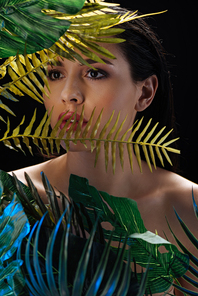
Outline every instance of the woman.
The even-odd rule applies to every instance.
[[[105,64],[97,63],[91,60],[87,60],[94,68],[64,59],[60,59],[56,66],[48,66],[48,81],[51,89],[50,100],[44,95],[46,109],[50,112],[53,107],[51,122],[52,129],[65,112],[69,111],[64,118],[60,128],[62,129],[67,120],[76,111],[77,122],[84,106],[83,132],[94,108],[93,126],[103,107],[102,123],[106,123],[114,109],[117,116],[120,110],[120,123],[127,117],[123,129],[123,134],[131,127],[136,117],[141,117],[144,113],[146,118],[153,118],[154,123],[158,121],[169,128],[172,124],[172,107],[170,82],[163,51],[159,42],[153,32],[141,18],[123,25],[126,30],[121,37],[125,38],[126,42],[119,45],[102,45],[115,55],[116,60],[104,59]],[[77,145],[70,143],[70,150],[65,154],[40,164],[14,171],[19,180],[26,184],[24,172],[28,173],[38,190],[44,202],[47,202],[40,175],[41,170],[46,174],[51,184],[57,189],[68,196],[69,175],[73,174],[87,178],[90,184],[100,190],[115,196],[131,198],[136,201],[145,225],[147,229],[153,232],[157,231],[159,235],[164,237],[164,231],[171,242],[175,242],[169,231],[166,220],[167,218],[174,232],[187,247],[187,240],[172,209],[175,208],[184,221],[196,236],[198,232],[195,226],[197,221],[194,216],[191,197],[192,187],[196,198],[198,201],[198,186],[176,174],[158,167],[156,171],[153,167],[151,174],[146,162],[142,161],[142,173],[140,173],[139,166],[133,154],[133,175],[131,171],[126,146],[124,152],[124,172],[118,163],[114,175],[110,166],[105,172],[104,147],[102,147],[96,167],[94,169],[95,150],[91,153],[90,143],[87,143],[87,148],[81,143],[77,141]],[[193,290],[192,286],[181,280],[182,285]],[[196,255],[196,250],[188,246],[191,252]],[[117,151],[116,159],[119,164],[119,155]],[[179,291],[174,291],[178,295],[182,295]],[[120,13],[125,13],[125,10],[119,10]],[[113,126],[112,122],[107,131]],[[66,148],[63,141],[62,146]]]

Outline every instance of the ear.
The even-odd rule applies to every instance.
[[[140,86],[141,90],[141,95],[138,100],[135,106],[135,110],[138,111],[142,111],[146,109],[152,102],[154,97],[157,90],[158,84],[158,79],[156,75],[153,75],[142,81]]]

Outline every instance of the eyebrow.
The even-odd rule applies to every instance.
[[[91,59],[85,59],[86,62],[90,64],[98,63],[98,62]],[[109,61],[109,60],[103,59],[101,60],[107,64],[113,65],[114,64]],[[83,66],[83,64],[79,65],[82,66]]]
[[[98,63],[98,62],[91,59],[85,59],[86,62],[91,65],[91,64]],[[64,63],[60,60],[59,59],[56,63],[57,67],[58,66],[64,67]],[[109,61],[110,60],[103,59],[101,60],[103,61],[107,64],[112,65],[114,64]],[[80,66],[84,66],[85,65],[81,63]],[[51,65],[48,61],[47,65]]]

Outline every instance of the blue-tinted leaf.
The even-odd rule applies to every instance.
[[[9,281],[11,281],[11,279],[14,275],[18,269],[19,269],[23,262],[22,260],[16,260],[12,262],[8,265],[8,266],[4,268],[1,264],[0,269],[0,296],[10,295],[14,295],[12,287],[11,287],[7,284],[5,284],[4,280],[8,278]]]
[[[20,268],[18,269],[17,269],[14,275],[15,276],[8,276],[7,279],[9,285],[15,293],[16,295],[20,295],[20,293],[23,289],[23,288],[25,285],[25,280]]]
[[[0,257],[1,261],[7,260],[8,259],[13,255],[22,239],[29,233],[30,227],[28,220],[23,210],[23,209],[22,205],[18,202],[16,201],[16,197],[15,195],[12,201],[5,209],[2,216],[0,216]]]

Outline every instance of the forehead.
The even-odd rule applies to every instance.
[[[110,65],[114,65],[126,62],[128,63],[125,58],[118,44],[112,44],[100,43],[100,45],[114,55],[115,59],[110,58],[101,54],[96,53],[91,50],[90,51],[97,55],[105,64]],[[70,63],[74,64],[75,63],[81,66],[83,66],[84,65],[77,61],[74,62],[69,60],[68,60],[65,58],[58,57],[57,66],[63,66],[64,68],[65,63]],[[75,49],[76,53],[78,53],[87,63],[91,65],[98,62],[93,59],[86,56],[79,51],[81,50]]]

